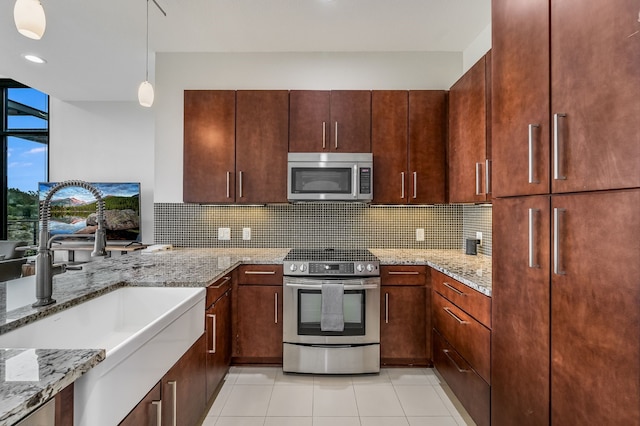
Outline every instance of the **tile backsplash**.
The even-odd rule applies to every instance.
[[[476,228],[483,232],[483,245],[479,253],[491,254],[491,207],[481,206],[443,205],[410,207],[390,206],[372,206],[356,203],[316,203],[282,204],[259,206],[241,206],[237,205],[221,206],[175,203],[155,203],[154,208],[155,234],[155,243],[168,243],[180,247],[292,247],[401,248],[463,249],[466,233],[475,233]],[[231,229],[231,240],[218,240],[218,231],[220,227]],[[416,228],[423,228],[425,232],[425,241],[416,241]],[[243,228],[251,228],[251,240],[242,240]]]

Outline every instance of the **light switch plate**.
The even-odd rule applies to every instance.
[[[251,228],[249,227],[245,227],[243,228],[242,239],[245,240],[251,240]]]
[[[222,228],[218,228],[218,240],[231,240],[231,229],[227,227],[220,227]]]
[[[482,246],[482,232],[476,232],[476,239],[480,240],[479,241],[479,246]]]
[[[425,232],[424,228],[416,228],[416,241],[425,241]]]

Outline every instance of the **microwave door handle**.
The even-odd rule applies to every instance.
[[[356,199],[357,199],[358,191],[357,185],[358,181],[358,165],[354,165],[353,168],[353,198]]]

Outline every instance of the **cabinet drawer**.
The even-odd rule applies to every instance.
[[[213,283],[208,286],[206,292],[206,305],[207,309],[210,306],[231,287],[232,281],[232,274],[227,274]]]
[[[431,276],[432,288],[472,316],[487,327],[491,329],[491,298],[481,293],[438,271],[431,269]]]
[[[241,265],[238,269],[238,285],[282,285],[283,281],[283,265],[275,265],[261,264],[259,265]]]
[[[382,285],[425,285],[427,281],[427,266],[384,266],[380,267],[381,281]]]
[[[480,426],[488,426],[490,423],[490,387],[469,365],[451,345],[434,329],[432,334],[434,347],[433,354],[434,365],[475,422]]]
[[[490,330],[477,321],[472,317],[447,300],[437,293],[435,293],[433,299],[433,315],[434,327],[441,333],[443,337],[453,345],[460,354],[478,373],[484,380],[490,383]]]

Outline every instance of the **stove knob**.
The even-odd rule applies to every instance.
[[[307,267],[303,264],[301,264],[299,270],[301,271],[299,272],[304,272],[306,268]]]
[[[294,272],[297,270],[297,266],[295,264],[291,264],[290,269],[293,273]]]
[[[364,266],[362,264],[358,264],[356,267],[357,271],[359,272],[363,272],[364,270]]]
[[[372,264],[368,264],[366,268],[368,272],[373,272],[374,270],[374,266]]]

